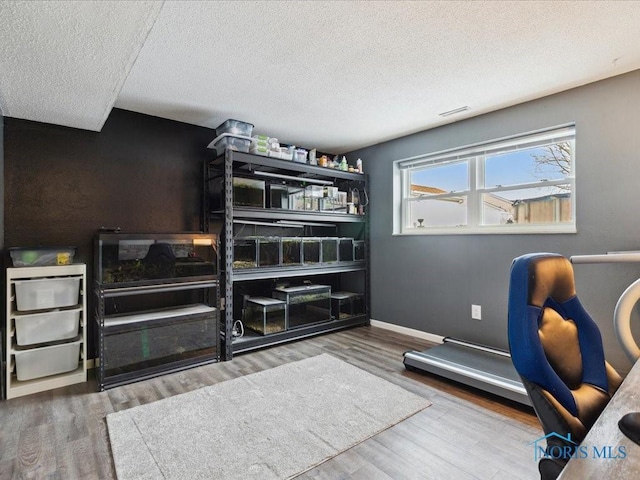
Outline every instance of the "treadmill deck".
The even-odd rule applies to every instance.
[[[426,372],[433,373],[526,405],[531,406],[529,398],[517,372],[514,367],[508,354],[464,342],[459,343],[445,339],[445,343],[439,345],[420,352],[416,351],[409,351],[404,354],[404,363],[406,368],[412,370],[421,370]]]

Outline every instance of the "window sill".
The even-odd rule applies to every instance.
[[[560,226],[497,226],[475,227],[446,227],[442,228],[434,227],[412,228],[406,229],[401,232],[394,232],[393,236],[433,235],[481,235],[492,234],[496,235],[549,234],[577,234],[577,229],[575,225],[562,225]]]

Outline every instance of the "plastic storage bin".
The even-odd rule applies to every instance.
[[[243,317],[244,327],[258,333],[265,335],[281,332],[286,330],[286,304],[284,301],[271,298],[261,297],[253,297],[248,299],[244,310]]]
[[[79,277],[60,277],[56,278],[48,278],[28,280],[21,280],[15,281],[17,311],[24,311],[72,306],[78,304],[80,279]]]
[[[305,285],[301,286],[280,288],[274,290],[273,294],[274,298],[287,302],[287,315],[288,329],[331,320],[331,287],[324,285]]]
[[[18,350],[14,351],[16,363],[16,373],[18,381],[24,381],[47,376],[73,371],[79,367],[81,339],[73,342],[25,350]]]
[[[35,314],[19,315],[15,317],[16,334],[17,344],[21,346],[54,341],[70,339],[76,337],[78,333],[79,327],[80,308],[70,310],[61,310]]]
[[[304,149],[296,148],[293,153],[293,161],[301,163],[307,163],[307,155],[308,153],[306,149]]]
[[[228,119],[217,127],[215,131],[217,137],[225,133],[244,136],[251,137],[254,125],[249,123],[238,120],[232,119]]]
[[[220,153],[226,149],[230,149],[236,151],[245,153],[249,153],[251,142],[250,140],[227,136],[220,139],[216,146],[217,151]]]
[[[72,264],[74,256],[76,251],[76,247],[35,247],[31,248],[23,247],[8,248],[12,261],[13,267],[48,266]]]

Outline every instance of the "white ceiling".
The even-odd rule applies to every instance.
[[[255,130],[294,144],[339,153],[530,100],[640,68],[640,1],[267,1],[255,2],[225,1],[102,1],[67,2],[2,0],[0,8],[0,107],[6,116],[99,131],[114,107],[213,128],[229,117],[254,123]],[[444,119],[438,114],[467,105],[470,110]]]

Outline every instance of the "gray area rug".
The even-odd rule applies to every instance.
[[[107,423],[117,475],[120,480],[139,479],[286,479],[296,476],[429,406],[430,402],[389,382],[326,354],[322,354],[176,396],[108,415]]]

